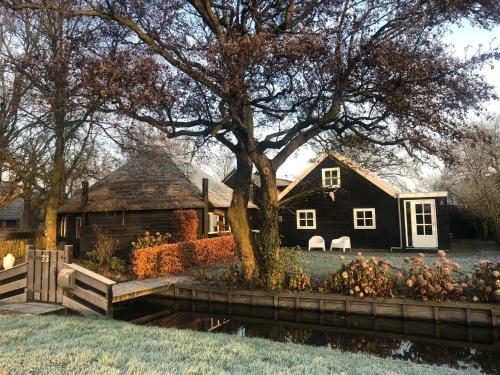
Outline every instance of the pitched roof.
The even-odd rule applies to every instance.
[[[24,208],[24,199],[19,197],[10,202],[6,205],[4,207],[0,208],[0,220],[20,220],[22,216]]]
[[[292,181],[287,179],[281,178],[276,178],[277,187],[279,188],[283,188],[289,185]],[[259,173],[257,172],[253,172],[255,173],[252,173],[251,179],[254,184],[259,187],[261,186],[261,182]],[[227,182],[228,179],[235,173],[236,169],[234,169],[226,175],[222,181],[223,182]]]
[[[200,170],[174,160],[170,156],[158,151],[146,151],[137,156],[132,158],[125,164],[89,188],[88,201],[85,211],[90,212],[106,212],[126,210],[184,209],[197,208],[203,208],[204,204],[202,200],[202,178],[209,178],[209,203],[211,207],[224,208],[229,207],[232,196],[232,189]],[[81,212],[81,194],[76,194],[71,199],[60,207],[59,213],[70,213]],[[256,205],[248,204],[252,209]]]
[[[276,178],[276,183],[278,188],[283,188],[289,185],[292,181],[291,181],[287,179],[280,178]],[[254,172],[256,173],[252,173],[251,180],[252,178],[252,181],[255,185],[260,187],[261,185],[261,181],[260,176],[258,172]]]
[[[330,150],[328,153],[323,153],[316,161],[303,171],[301,175],[295,179],[289,186],[279,194],[278,199],[280,200],[284,197],[297,185],[310,173],[324,160],[328,157],[331,157],[336,159],[343,164],[344,164],[368,180],[391,196],[396,197],[401,193],[379,177],[362,167],[354,161],[340,154]]]

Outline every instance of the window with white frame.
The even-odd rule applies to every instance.
[[[230,225],[226,225],[226,217],[222,215],[217,215],[212,212],[209,212],[209,234],[222,233],[226,233],[231,231]]]
[[[340,168],[336,167],[338,168],[323,168],[322,171],[322,186],[325,187],[335,188],[336,187],[340,187]]]
[[[62,237],[66,237],[67,233],[67,231],[68,217],[62,217],[60,222],[59,231],[59,236]]]
[[[375,208],[353,208],[354,224],[354,229],[376,229],[376,221]]]
[[[297,225],[297,229],[316,229],[316,211],[313,209],[307,209],[303,210],[296,210]]]

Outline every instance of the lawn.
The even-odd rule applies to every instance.
[[[357,257],[357,251],[361,251],[365,257],[375,256],[390,262],[396,266],[401,266],[404,262],[404,258],[416,254],[409,252],[397,252],[366,250],[353,250],[352,252],[346,251],[345,254],[340,251],[319,251],[315,250],[310,252],[306,250],[301,253],[300,259],[300,263],[304,270],[310,274],[316,279],[323,279],[329,272],[337,270],[341,264],[340,255],[344,255],[346,264]],[[447,257],[451,260],[461,265],[464,272],[470,272],[473,268],[474,264],[478,263],[481,259],[487,259],[493,261],[500,261],[500,250],[493,242],[471,241],[453,241],[452,251],[447,253]],[[440,258],[436,253],[428,253],[424,255],[429,263]]]
[[[88,319],[77,317],[13,315],[0,315],[0,374],[194,374],[415,374],[454,374],[467,373],[447,368],[419,365],[399,360],[388,359],[357,353],[347,353],[332,349],[304,346],[288,343],[277,343],[262,339],[241,338],[222,334],[213,334],[173,329],[160,329],[153,327],[138,326],[127,323],[104,319]]]

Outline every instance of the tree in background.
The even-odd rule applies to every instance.
[[[479,130],[477,139],[464,141],[456,150],[456,161],[444,168],[443,172],[436,183],[439,188],[449,191],[452,198],[483,223],[483,235],[488,238],[488,228],[491,228],[496,241],[500,246],[500,115],[488,120],[483,120],[477,124]]]
[[[68,17],[95,17],[115,25],[123,39],[119,48],[114,49],[107,60],[94,62],[94,94],[105,97],[109,109],[164,131],[170,137],[215,138],[235,154],[237,181],[228,215],[247,279],[265,276],[268,285],[273,284],[273,267],[279,246],[276,171],[294,151],[325,131],[332,131],[341,138],[358,137],[368,142],[383,145],[400,145],[406,148],[449,156],[450,142],[460,141],[468,130],[464,119],[471,110],[479,110],[481,102],[492,97],[491,89],[476,72],[483,62],[493,57],[493,53],[478,54],[464,61],[454,58],[442,39],[449,26],[466,18],[480,26],[489,27],[500,20],[500,6],[497,0],[465,1],[425,1],[405,0],[363,1],[359,0],[247,1],[211,0],[134,2],[130,1],[97,1],[75,2],[63,8],[56,1],[6,1],[13,9],[54,10]],[[252,165],[259,171],[263,198],[260,210],[262,222],[261,235],[262,248],[258,249],[252,241],[247,210]]]
[[[44,215],[45,242],[47,249],[55,249],[57,245],[57,212],[61,202],[72,187],[72,182],[93,173],[94,166],[88,164],[96,161],[96,145],[100,118],[97,113],[98,104],[94,97],[90,96],[84,81],[85,59],[97,50],[100,31],[99,27],[93,20],[69,19],[57,12],[47,11],[34,13],[5,11],[4,16],[3,33],[1,54],[2,62],[11,68],[14,79],[19,79],[28,88],[29,102],[25,101],[22,111],[23,117],[13,117],[10,126],[19,131],[11,137],[11,143],[4,154],[8,161],[9,166],[19,180],[28,209],[32,202],[30,195],[38,191],[46,203],[41,211]],[[63,6],[68,2],[62,1],[58,4]]]

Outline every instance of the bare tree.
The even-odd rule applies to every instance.
[[[455,163],[445,168],[437,183],[442,187],[450,192],[452,198],[458,203],[464,205],[465,209],[478,218],[488,227],[492,228],[494,238],[500,245],[500,115],[488,120],[483,120],[477,125],[482,132],[482,136],[473,141],[464,142],[457,150],[457,158]]]
[[[208,150],[207,155],[202,159],[208,166],[215,175],[221,180],[228,176],[236,167],[235,162],[235,157],[233,153],[225,147],[221,147],[216,145],[212,147]]]
[[[433,152],[446,151],[442,141],[460,140],[468,129],[463,121],[468,111],[479,109],[481,101],[491,96],[491,90],[475,72],[494,53],[485,53],[464,61],[454,58],[444,44],[442,37],[448,26],[466,17],[481,26],[487,27],[500,20],[500,8],[497,0],[465,1],[430,1],[292,0],[284,1],[174,0],[168,2],[88,1],[61,8],[57,2],[37,1],[6,1],[14,9],[53,9],[68,17],[96,17],[114,24],[125,36],[122,44],[107,61],[94,64],[94,93],[106,97],[110,110],[146,123],[165,132],[171,137],[215,138],[235,154],[237,182],[228,214],[246,277],[250,279],[265,274],[272,277],[272,264],[279,246],[276,171],[295,150],[327,130],[343,136],[356,136],[377,144],[396,145]],[[260,212],[262,217],[261,252],[253,243],[248,219],[247,204],[253,163],[259,171],[263,196]]]
[[[98,104],[93,97],[89,95],[85,83],[85,60],[96,48],[99,29],[95,22],[91,20],[65,18],[60,12],[44,11],[35,13],[19,12],[10,15],[10,22],[5,34],[11,43],[2,49],[2,59],[8,63],[22,82],[29,86],[30,102],[23,108],[24,118],[21,122],[19,118],[11,120],[17,130],[24,124],[29,124],[29,131],[17,133],[14,138],[19,148],[10,147],[6,155],[9,159],[9,165],[20,178],[28,191],[36,186],[46,199],[44,210],[45,241],[47,249],[55,249],[57,238],[57,211],[66,194],[67,183],[73,179],[77,171],[81,172],[89,153],[94,155],[91,149],[95,143],[97,125],[100,119],[97,113]],[[36,171],[27,164],[21,155],[31,155],[32,151],[38,154]],[[25,143],[32,137],[36,137],[37,145],[30,143],[31,149],[24,150]],[[68,2],[62,1],[58,4],[64,6]]]

